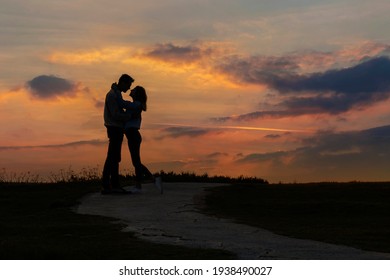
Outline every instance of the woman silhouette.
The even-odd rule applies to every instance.
[[[140,193],[142,188],[141,182],[146,179],[153,180],[157,188],[162,192],[162,185],[160,177],[154,178],[153,174],[148,170],[148,168],[141,163],[140,150],[141,143],[142,141],[142,137],[139,130],[140,130],[142,121],[142,111],[147,111],[147,96],[146,92],[144,88],[140,86],[136,86],[135,88],[131,90],[130,95],[133,100],[133,109],[127,111],[131,112],[132,116],[130,120],[126,122],[125,127],[125,134],[128,141],[128,145],[131,157],[132,163],[135,169],[136,180],[136,184],[135,188],[130,192],[135,193]]]

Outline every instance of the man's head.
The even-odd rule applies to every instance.
[[[122,91],[123,92],[127,92],[130,88],[134,80],[132,77],[127,74],[123,74],[119,79],[118,84],[118,89]]]

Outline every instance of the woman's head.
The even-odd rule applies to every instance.
[[[145,111],[147,110],[147,95],[145,89],[141,86],[136,86],[135,88],[131,90],[130,96],[132,97],[134,101],[139,101],[142,105],[142,110]]]

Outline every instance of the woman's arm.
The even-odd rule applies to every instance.
[[[127,110],[125,111],[128,111],[134,113],[140,113],[142,109],[142,107],[141,103],[137,101],[133,102],[125,100],[121,98],[119,98],[118,102],[120,107]]]

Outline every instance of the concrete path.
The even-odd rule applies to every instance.
[[[164,183],[164,195],[160,194],[153,184],[144,185],[145,193],[135,195],[108,195],[104,196],[99,193],[91,194],[84,198],[76,210],[77,213],[98,215],[117,218],[129,226],[124,230],[134,232],[140,238],[153,242],[194,247],[224,249],[235,253],[239,259],[295,259],[316,260],[327,259],[331,260],[344,259],[352,260],[361,259],[390,259],[390,254],[363,251],[345,246],[338,246],[310,240],[296,239],[278,235],[266,230],[235,223],[229,220],[212,217],[202,214],[194,207],[205,194],[205,189],[215,187],[223,184],[193,183]]]

